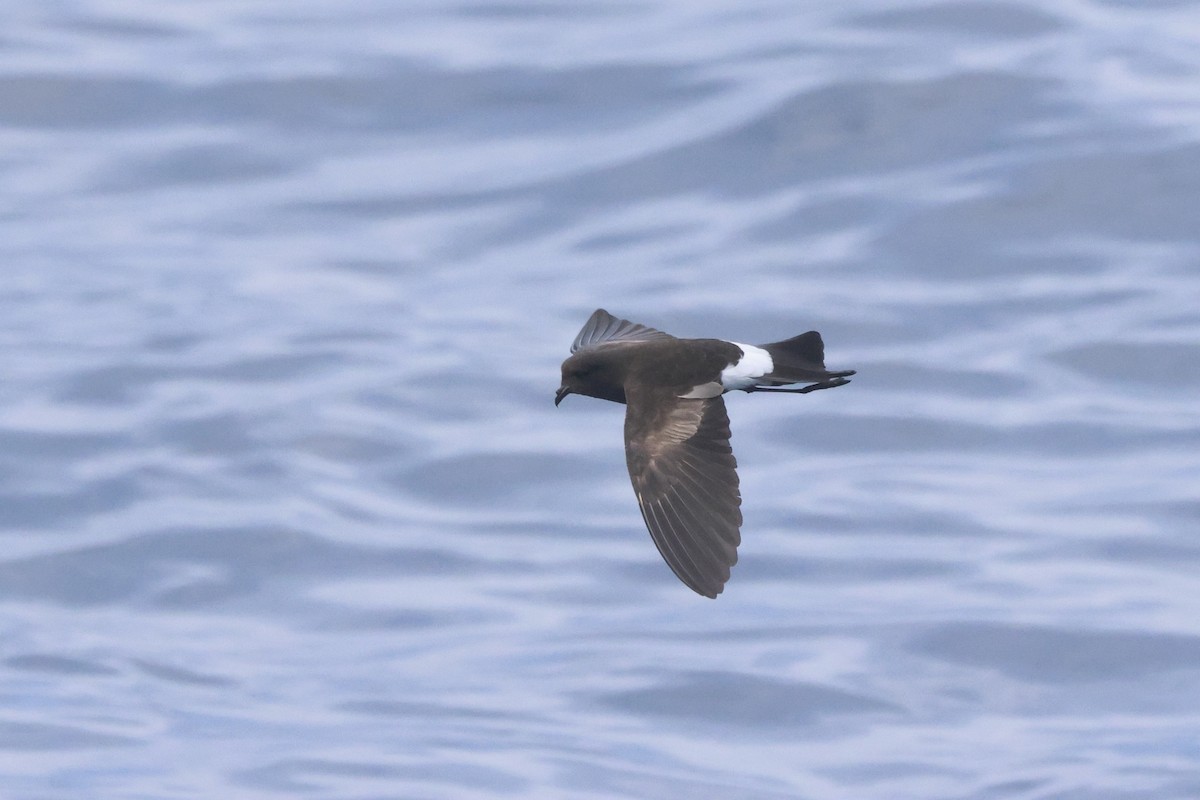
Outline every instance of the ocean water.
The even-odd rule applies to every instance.
[[[1200,797],[1200,3],[1139,0],[746,2],[465,0],[461,2],[26,0],[6,8],[0,58],[0,796],[9,800],[76,798],[582,798],[812,800],[1169,800]],[[742,559],[716,602],[692,594],[669,573],[646,534],[624,471],[621,407],[577,396],[554,408],[559,362],[595,307],[678,334],[763,342],[820,329],[830,366],[860,371],[849,387],[803,396],[729,396],[744,502]]]

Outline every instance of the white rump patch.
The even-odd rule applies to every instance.
[[[773,359],[767,350],[755,346],[731,342],[742,350],[743,354],[739,360],[726,367],[720,374],[720,381],[725,390],[745,389],[758,385],[759,379],[772,372],[774,368]]]

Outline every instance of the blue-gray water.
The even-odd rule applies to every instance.
[[[1136,0],[615,2],[23,1],[5,8],[0,65],[0,797],[16,800],[75,798],[722,798],[824,800],[1092,800],[1200,798],[1200,3]],[[829,366],[860,370],[849,387],[805,396],[729,396],[746,516],[740,562],[717,602],[693,595],[667,571],[646,534],[624,471],[621,407],[575,396],[553,408],[559,361],[595,306],[682,335],[768,342],[814,328],[825,334]]]

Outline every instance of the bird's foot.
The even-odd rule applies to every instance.
[[[846,371],[838,376],[827,380],[800,388],[791,389],[774,387],[751,387],[744,390],[748,393],[754,392],[792,393],[803,394],[819,390],[833,388],[847,384],[851,381],[841,375],[852,375],[855,371]]]

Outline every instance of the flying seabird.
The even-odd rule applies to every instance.
[[[737,559],[741,522],[739,482],[730,443],[730,427],[722,395],[729,391],[803,393],[845,385],[855,370],[827,371],[824,365],[824,345],[819,333],[813,330],[783,341],[756,346],[715,339],[686,339],[616,317],[598,308],[579,332],[562,367],[562,383],[555,396],[556,407],[568,394],[579,394],[626,404],[625,441],[628,471],[646,525],[662,557],[679,579],[698,594],[714,598],[721,592]],[[778,388],[796,383],[810,383],[799,389]]]

